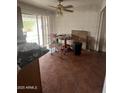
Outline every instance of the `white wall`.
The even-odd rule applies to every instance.
[[[64,13],[64,14],[61,18],[61,16],[56,17],[55,24],[55,28],[56,26],[55,30],[58,34],[62,33],[71,34],[71,31],[74,30],[82,30],[89,31],[91,35],[92,36],[93,36],[96,41],[98,29],[98,26],[99,16],[97,12],[93,11],[79,11],[81,12],[76,11],[73,13]]]

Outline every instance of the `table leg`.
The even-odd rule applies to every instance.
[[[66,40],[67,42],[66,38],[64,41],[65,45],[65,49],[67,47],[67,43]]]

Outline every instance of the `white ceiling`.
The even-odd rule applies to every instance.
[[[80,11],[84,10],[99,11],[102,6],[102,3],[106,0],[63,0],[65,1],[61,3],[64,5],[70,5],[70,4],[74,6],[74,10]],[[55,10],[53,8],[49,7],[49,5],[56,6],[58,4],[57,0],[18,0],[21,2],[35,6],[41,8],[45,8],[51,10]]]

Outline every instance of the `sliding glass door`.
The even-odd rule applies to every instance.
[[[24,14],[22,15],[23,21],[23,34],[24,34],[26,38],[26,42],[31,43],[37,43],[39,45],[43,46],[48,47],[50,39],[49,38],[49,34],[51,29],[50,28],[50,21],[49,16],[34,15],[28,15]]]
[[[23,20],[23,33],[26,38],[26,42],[31,43],[37,43],[37,44],[42,46],[43,44],[42,32],[41,23],[41,17],[34,15],[27,15],[23,14],[22,16]]]

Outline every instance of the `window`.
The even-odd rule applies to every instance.
[[[23,20],[23,33],[26,38],[26,42],[31,43],[36,43],[42,46],[43,46],[43,40],[42,33],[43,33],[41,25],[41,16],[31,15],[27,15],[23,14],[22,16]]]

